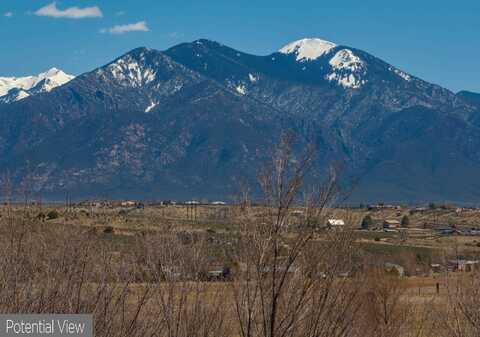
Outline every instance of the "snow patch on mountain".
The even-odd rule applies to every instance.
[[[331,49],[335,48],[337,45],[331,42],[324,40],[316,38],[307,38],[292,42],[288,44],[279,50],[280,53],[287,54],[296,54],[296,61],[310,61],[315,60],[325,54],[329,53]]]
[[[366,82],[366,81],[356,77],[355,75],[351,74],[346,74],[332,73],[326,76],[326,78],[330,81],[335,81],[344,88],[357,89],[363,86]]]
[[[108,66],[109,69],[113,77],[121,82],[125,85],[128,85],[134,87],[139,87],[143,85],[147,84],[155,80],[156,76],[156,72],[152,68],[139,65],[138,61],[129,55],[127,55],[113,63]]]
[[[30,96],[30,94],[26,91],[22,89],[17,89],[15,88],[10,90],[8,94],[5,95],[0,97],[0,103],[12,103],[23,99]]]
[[[397,75],[403,79],[408,82],[412,81],[412,77],[408,74],[398,69],[393,67],[389,67],[389,70],[393,72]]]
[[[151,101],[150,105],[146,107],[144,111],[147,113],[154,109],[158,104],[157,102]]]
[[[31,95],[27,92],[23,90],[19,90],[17,94],[15,96],[15,101],[17,101],[25,98],[30,96]]]
[[[251,83],[253,83],[257,82],[258,78],[254,75],[249,73],[249,79]]]
[[[330,60],[329,63],[332,69],[331,73],[327,74],[325,78],[330,81],[336,81],[340,85],[345,88],[357,89],[364,85],[367,81],[362,78],[366,75],[366,64],[349,49],[342,49],[335,54]]]
[[[74,78],[74,76],[66,74],[61,70],[56,68],[52,68],[47,71],[34,76],[16,77],[0,77],[0,97],[4,97],[3,102],[7,99],[3,96],[7,96],[11,90],[16,90],[19,92],[12,92],[9,99],[11,101],[15,101],[23,99],[35,93],[48,92],[55,88],[68,82]]]
[[[242,84],[240,86],[239,84],[236,88],[236,90],[239,94],[243,95],[246,95],[246,86]]]
[[[364,62],[349,49],[343,49],[338,51],[335,55],[329,62],[333,69],[337,70],[342,69],[353,71],[356,71],[364,67]]]

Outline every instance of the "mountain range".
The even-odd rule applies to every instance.
[[[251,55],[213,41],[203,39],[178,45],[164,51],[142,48],[134,49],[110,63],[45,90],[31,90],[37,86],[9,89],[7,96],[21,89],[27,93],[23,99],[7,99],[0,93],[0,171],[9,173],[17,184],[28,175],[35,192],[49,198],[62,198],[67,193],[75,198],[94,197],[155,199],[168,198],[227,198],[237,192],[240,179],[253,179],[259,165],[266,159],[282,131],[291,130],[297,135],[299,151],[308,143],[314,143],[317,156],[311,179],[320,179],[328,166],[334,162],[340,164],[347,185],[355,182],[350,201],[418,202],[439,201],[474,203],[480,200],[480,185],[476,178],[480,168],[480,95],[466,91],[455,93],[416,77],[364,51],[315,38],[294,41],[268,56]]]
[[[73,79],[74,75],[69,75],[56,68],[52,68],[47,71],[34,76],[16,77],[0,77],[0,103],[11,103],[39,93],[48,92],[59,86],[63,85]]]

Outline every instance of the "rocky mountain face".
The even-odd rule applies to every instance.
[[[299,149],[311,141],[316,145],[317,157],[311,179],[319,179],[330,163],[340,163],[347,182],[356,181],[351,201],[422,201],[426,200],[472,202],[480,201],[480,190],[475,178],[480,166],[479,96],[472,93],[454,93],[415,77],[363,51],[317,39],[306,39],[293,42],[268,56],[250,55],[209,40],[181,44],[163,52],[140,47],[102,67],[80,76],[53,90],[8,104],[0,104],[0,171],[12,173],[16,182],[29,175],[36,192],[51,198],[63,197],[67,193],[75,197],[159,198],[225,198],[236,193],[240,179],[254,177],[259,164],[264,161],[283,130],[293,130],[298,136]]]

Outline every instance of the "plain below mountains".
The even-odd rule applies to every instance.
[[[342,166],[346,184],[356,181],[350,201],[420,202],[437,201],[472,203],[480,201],[480,183],[477,178],[480,171],[480,95],[468,92],[455,93],[409,74],[362,50],[317,39],[304,39],[291,43],[268,56],[250,55],[210,40],[200,40],[175,46],[165,51],[138,48],[97,69],[74,78],[61,76],[63,83],[40,90],[16,88],[13,83],[0,99],[0,172],[9,172],[17,184],[29,176],[35,193],[45,198],[62,199],[67,193],[74,198],[90,197],[159,199],[226,198],[235,194],[242,179],[254,179],[259,165],[267,158],[282,131],[293,130],[298,136],[298,149],[313,141],[317,152],[315,166],[310,179],[320,179],[328,166],[335,162]],[[20,99],[14,94],[25,91]]]

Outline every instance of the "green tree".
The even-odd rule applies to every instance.
[[[60,218],[59,217],[59,213],[55,210],[50,210],[52,211],[48,212],[47,217],[49,220],[54,219]]]
[[[370,215],[366,215],[363,219],[361,224],[361,228],[365,230],[367,230],[373,226],[373,220],[371,216]]]
[[[410,223],[410,221],[408,215],[404,215],[401,221],[401,225],[404,229],[405,228],[409,227]]]

